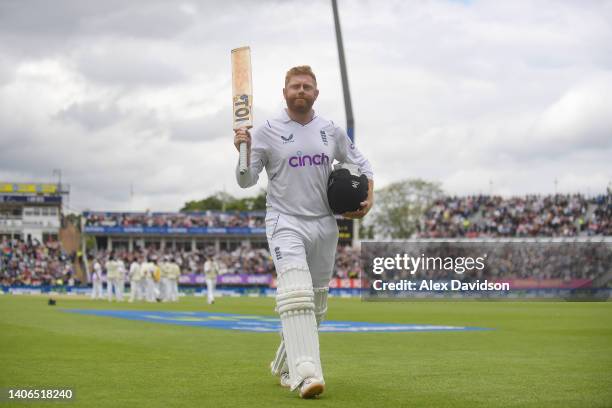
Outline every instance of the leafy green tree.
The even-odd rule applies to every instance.
[[[191,212],[212,210],[223,211],[263,211],[266,207],[266,192],[262,188],[257,195],[253,197],[237,198],[225,192],[218,192],[201,200],[189,201],[179,210],[182,212]]]
[[[252,197],[248,197],[237,199],[236,198],[228,202],[226,206],[226,210],[243,211],[254,211],[265,210],[265,191],[261,189],[257,196]]]
[[[221,210],[223,206],[223,203],[216,195],[212,195],[201,200],[189,201],[179,210],[182,212],[191,212],[211,210]]]
[[[415,233],[419,224],[425,213],[435,200],[443,196],[443,191],[439,183],[426,181],[421,179],[405,179],[391,184],[375,192],[375,203],[370,213],[364,219],[360,231],[364,238],[382,238],[403,239],[412,237]]]

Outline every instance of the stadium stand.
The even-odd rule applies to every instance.
[[[157,227],[180,228],[205,227],[213,228],[224,227],[235,227],[258,228],[265,227],[265,213],[261,212],[230,212],[208,211],[207,212],[191,213],[154,213],[146,212],[142,213],[108,212],[85,212],[85,226],[108,227]]]
[[[468,238],[485,237],[564,237],[601,235],[608,236],[612,235],[612,201],[609,194],[588,198],[580,194],[570,195],[527,196],[506,198],[495,196],[446,197],[434,203],[420,223],[418,238],[447,238],[464,237]]]
[[[0,242],[0,281],[3,286],[44,285],[65,285],[73,286],[80,283],[74,272],[74,257],[65,252],[58,241],[50,240],[43,244],[36,240],[24,241],[17,238],[10,239],[4,238]]]
[[[205,256],[212,253],[222,265],[224,274],[273,275],[274,269],[271,256],[265,245],[265,214],[261,212],[227,212],[210,211],[198,213],[158,213],[84,212],[81,226],[86,233],[97,239],[108,235],[108,244],[88,250],[87,259],[97,258],[103,266],[111,252],[128,262],[139,256],[156,259],[170,257],[180,265],[183,274],[201,275]],[[485,239],[560,237],[612,237],[612,193],[588,198],[580,194],[510,197],[490,196],[446,197],[435,202],[420,221],[416,239],[462,238]],[[72,248],[69,253],[53,237],[43,244],[37,239],[10,238],[4,237],[0,241],[0,282],[2,286],[37,285],[79,285],[79,275],[75,270],[80,269],[79,257]],[[360,251],[346,245],[339,245],[337,254],[334,278],[339,280],[354,279],[361,275]],[[571,268],[577,272],[570,276],[563,272],[566,268],[540,268],[533,273],[543,279],[589,279],[591,271]],[[200,234],[198,244],[179,245],[174,241],[180,231],[182,237],[192,237],[191,230]],[[147,245],[151,237],[150,231],[155,231],[162,241],[167,239],[172,245]],[[125,235],[130,238],[130,247],[113,245],[125,241]],[[568,265],[572,259],[570,253],[558,261]],[[232,238],[231,245],[220,245],[217,241]],[[525,265],[521,270],[527,271],[537,269],[535,265]],[[524,259],[537,260],[541,258],[536,253]],[[508,273],[507,278],[527,278]]]

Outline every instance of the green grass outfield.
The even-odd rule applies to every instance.
[[[374,333],[322,333],[321,343],[327,390],[319,400],[304,401],[280,387],[268,368],[279,339],[278,334],[244,332],[171,325],[66,313],[61,308],[124,309],[227,312],[232,313],[274,315],[272,298],[221,298],[212,306],[206,305],[204,298],[186,297],[177,304],[121,304],[75,298],[60,298],[56,307],[48,307],[44,296],[2,295],[0,299],[0,387],[69,387],[75,390],[76,401],[62,403],[66,406],[95,407],[326,407],[612,407],[612,303],[502,302],[443,302],[369,303],[354,299],[330,299],[329,319],[397,323],[414,323],[477,326],[496,329],[491,331]],[[18,403],[0,402],[0,406],[46,406],[50,403]]]

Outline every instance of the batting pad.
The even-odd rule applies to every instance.
[[[322,374],[320,358],[317,325],[314,310],[314,293],[310,273],[308,267],[304,265],[286,265],[279,271],[277,283],[277,309],[280,315],[290,377],[292,390],[296,389],[306,378],[312,377],[322,380]]]
[[[314,303],[315,307],[314,311],[317,324],[317,328],[324,321],[327,311],[327,301],[328,297],[329,289],[328,287],[323,287],[321,288],[314,288]]]
[[[327,301],[329,290],[328,286],[321,288],[314,288],[314,310],[317,327],[318,328],[325,318],[327,310]],[[284,341],[281,334],[281,340],[274,359],[271,364],[271,371],[273,376],[279,376],[284,372],[288,372],[288,369],[286,361],[286,351]]]

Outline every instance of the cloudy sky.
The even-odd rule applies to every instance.
[[[256,190],[239,190],[232,175],[237,155],[232,144],[230,49],[250,44],[252,51],[256,124],[281,110],[284,72],[293,65],[310,64],[317,75],[320,92],[315,108],[319,114],[344,124],[345,118],[330,0],[305,1],[94,1],[0,0],[0,181],[56,181],[52,169],[61,169],[63,182],[71,184],[70,204],[71,209],[177,211],[186,200],[198,199],[221,190],[237,195],[254,194]],[[373,164],[377,188],[403,178],[417,177],[441,182],[446,192],[460,194],[487,192],[506,195],[556,191],[566,192],[603,193],[612,178],[612,1],[379,1],[338,0],[356,124],[356,143]]]

